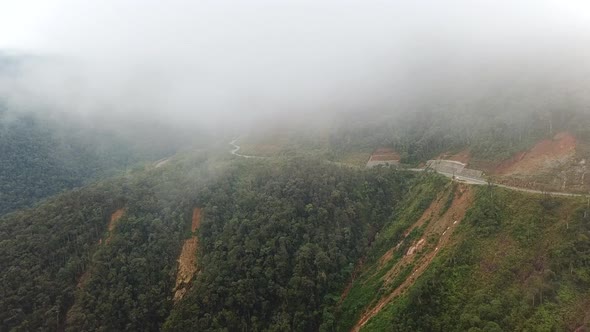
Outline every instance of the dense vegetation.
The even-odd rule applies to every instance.
[[[242,162],[231,164],[206,162],[207,156],[188,158],[148,172],[139,171],[131,175],[58,196],[33,209],[8,215],[0,223],[2,266],[10,267],[2,272],[2,299],[0,309],[3,328],[85,331],[96,330],[159,330],[169,315],[164,327],[169,330],[212,330],[224,327],[230,328],[310,330],[334,325],[329,308],[335,303],[356,262],[365,251],[370,241],[392,213],[407,186],[408,176],[388,170],[357,171],[307,159],[297,159],[272,163]],[[205,216],[200,231],[199,272],[189,293],[172,311],[172,298],[178,255],[184,238],[189,237],[190,213],[195,206],[203,207]],[[126,211],[110,235],[106,229],[111,212],[122,207]]]
[[[85,280],[76,295],[76,301],[67,318],[66,331],[157,331],[172,307],[171,295],[174,284],[178,257],[183,239],[187,236],[192,208],[198,204],[199,198],[198,192],[204,188],[204,182],[212,178],[206,163],[206,156],[201,156],[196,159],[189,159],[165,168],[139,174],[123,184],[125,195],[124,213],[105,243],[93,255],[92,264],[86,272]]]
[[[277,169],[261,164],[250,170],[241,170],[225,178],[208,191],[205,208],[205,218],[200,230],[201,248],[199,259],[202,268],[190,292],[174,311],[165,326],[165,330],[249,330],[304,331],[333,328],[335,321],[328,308],[338,300],[340,291],[371,239],[392,213],[405,187],[405,178],[396,172],[384,169],[360,172],[317,162],[297,161]]]
[[[376,269],[380,257],[400,240],[406,230],[438,196],[446,209],[455,189],[442,178],[426,174],[418,175],[379,168],[362,171],[305,158],[271,160],[217,160],[206,154],[181,158],[161,168],[135,172],[51,198],[38,207],[9,214],[0,220],[0,263],[2,267],[0,309],[2,330],[66,330],[70,331],[115,330],[173,331],[192,330],[348,330],[364,309],[408,276],[404,268],[387,289],[382,286],[383,273],[401,257],[397,253],[386,266]],[[490,187],[478,189],[474,202],[454,235],[457,244],[443,249],[411,287],[365,325],[364,330],[427,331],[571,330],[583,324],[589,294],[590,212],[584,200],[517,193]],[[184,239],[188,238],[192,208],[202,207],[204,215],[199,231],[198,272],[184,298],[176,304],[172,301],[179,252]],[[122,208],[126,211],[111,233],[106,229],[111,212]],[[340,296],[354,273],[355,279],[343,301]],[[420,229],[406,235],[411,240],[421,236]],[[398,252],[403,253],[411,241],[406,241]]]
[[[374,120],[368,120],[365,114],[362,119],[346,118],[330,134],[329,145],[332,152],[338,155],[360,150],[369,151],[379,146],[389,146],[395,148],[402,156],[402,162],[414,163],[432,158],[443,152],[456,151],[468,148],[474,157],[493,160],[502,160],[508,158],[514,153],[525,149],[543,138],[550,138],[560,131],[568,131],[583,141],[590,142],[590,137],[587,128],[590,123],[590,115],[582,108],[565,110],[545,105],[543,107],[519,109],[524,105],[516,105],[511,109],[488,111],[492,106],[483,101],[472,104],[473,109],[465,109],[466,105],[448,106],[442,109],[429,108],[385,117],[381,114],[375,114]]]
[[[77,279],[89,265],[93,253],[96,249],[99,239],[105,231],[108,217],[112,211],[122,203],[122,196],[113,190],[113,186],[107,184],[76,190],[49,200],[38,208],[15,213],[0,221],[0,265],[2,269],[0,276],[0,323],[4,332],[14,328],[21,330],[55,330],[60,326],[68,307],[72,304]]]
[[[201,174],[206,155],[196,159],[190,158],[166,172],[159,168],[148,172],[138,171],[132,174],[59,195],[34,208],[10,214],[0,220],[0,262],[3,269],[1,274],[0,321],[3,330],[51,330],[62,329],[67,318],[72,321],[73,330],[94,330],[104,327],[108,330],[144,330],[157,325],[165,313],[152,317],[154,305],[160,311],[166,308],[162,303],[169,305],[170,282],[174,279],[175,260],[185,230],[187,209],[194,197],[187,194],[197,187],[198,180],[209,177]],[[120,225],[110,234],[106,231],[111,213],[120,208],[127,209]],[[96,297],[102,302],[94,306]],[[76,300],[74,310],[67,314]],[[111,238],[107,246],[106,238]]]
[[[511,100],[505,100],[503,109],[498,108],[497,101],[479,100],[468,103],[457,100],[444,105],[413,107],[406,110],[385,107],[374,112],[344,114],[337,118],[329,129],[325,127],[295,128],[278,133],[274,132],[254,133],[241,140],[246,148],[244,153],[259,155],[279,155],[305,151],[331,160],[364,165],[372,151],[379,147],[389,147],[394,149],[400,154],[402,163],[416,164],[448,152],[458,152],[467,148],[474,159],[489,161],[500,161],[510,158],[513,154],[527,149],[542,139],[553,138],[555,134],[564,131],[571,133],[581,142],[590,143],[590,134],[587,129],[590,124],[590,114],[583,105],[566,109],[553,103],[530,105],[530,101],[515,98]]]
[[[111,175],[118,170],[124,170],[144,160],[155,160],[174,153],[175,146],[163,147],[152,145],[138,146],[108,130],[93,129],[76,123],[64,124],[62,119],[46,117],[38,114],[15,113],[7,110],[0,105],[0,154],[2,158],[0,165],[0,215],[25,207],[28,207],[42,199],[68,189],[81,186],[99,178]]]
[[[404,266],[384,283],[385,274],[403,257],[409,246],[423,236],[424,227],[404,233],[436,199],[446,208],[453,203],[455,186],[435,175],[399,172],[382,168],[362,170],[324,161],[366,158],[361,155],[379,146],[394,147],[405,162],[414,164],[444,152],[468,148],[475,158],[499,160],[561,130],[568,130],[581,140],[590,141],[585,127],[589,117],[576,111],[529,110],[516,116],[510,112],[470,113],[458,109],[451,112],[417,111],[408,116],[386,118],[382,121],[351,121],[347,118],[327,134],[314,127],[305,136],[292,132],[276,158],[261,160],[237,160],[223,151],[224,157],[207,153],[178,156],[161,168],[131,166],[172,154],[178,144],[138,148],[122,137],[108,137],[107,131],[95,129],[87,133],[39,116],[0,112],[0,216],[0,331],[41,330],[91,331],[189,331],[193,330],[348,331],[365,311],[401,284],[412,272],[412,263]],[[443,248],[411,286],[370,319],[363,329],[370,331],[496,331],[523,330],[546,331],[572,330],[587,323],[590,290],[590,212],[586,200],[519,193],[489,187],[479,188],[467,215],[453,234],[453,245]],[[183,299],[175,303],[172,298],[182,241],[191,236],[190,221],[193,208],[200,207],[204,216],[198,234],[198,270]],[[124,213],[111,232],[107,227],[112,212],[124,208]],[[401,244],[386,264],[380,264],[380,258],[397,244]],[[108,180],[98,181],[118,170],[127,170]]]

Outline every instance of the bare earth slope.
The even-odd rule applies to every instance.
[[[188,289],[188,286],[194,275],[197,270],[197,259],[196,255],[198,247],[198,239],[195,233],[200,226],[201,214],[201,208],[194,208],[193,212],[191,228],[192,236],[184,242],[178,261],[178,268],[176,282],[174,297],[174,301],[180,300],[184,295]]]
[[[556,135],[551,139],[546,139],[539,142],[528,151],[522,152],[503,162],[496,168],[495,173],[503,175],[524,174],[524,175],[537,173],[544,170],[553,168],[566,163],[569,159],[575,155],[577,142],[575,137],[565,131]]]
[[[438,253],[451,243],[451,236],[454,230],[463,218],[473,199],[473,189],[467,185],[459,185],[456,190],[451,204],[445,212],[445,205],[439,200],[435,200],[419,219],[406,231],[406,235],[416,228],[426,224],[423,235],[420,239],[414,241],[402,257],[384,276],[385,284],[390,284],[401,277],[401,283],[390,292],[382,294],[378,302],[365,310],[351,331],[358,331],[372,318],[376,315],[390,302],[411,286],[414,282],[428,267],[431,262]],[[390,257],[394,251],[399,249],[401,242],[385,254],[381,259],[382,263]],[[412,267],[412,272],[407,275],[403,274],[408,265]]]

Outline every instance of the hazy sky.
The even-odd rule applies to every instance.
[[[195,119],[213,123],[266,116],[270,114],[316,113],[321,111],[360,110],[369,107],[376,107],[407,90],[447,87],[459,81],[477,80],[482,75],[494,76],[496,70],[534,72],[554,67],[571,74],[588,69],[590,37],[590,2],[585,0],[518,1],[438,0],[397,1],[243,0],[239,1],[71,0],[0,0],[0,49],[64,57],[60,64],[30,66],[19,78],[1,82],[0,89],[19,102],[34,101],[79,112],[150,113],[169,119]]]

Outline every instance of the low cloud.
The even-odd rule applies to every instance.
[[[140,116],[178,124],[194,123],[210,127],[247,126],[277,118],[331,117],[344,112],[387,111],[417,100],[479,97],[512,88],[549,91],[581,98],[588,93],[590,69],[588,62],[590,39],[590,6],[581,1],[414,1],[206,1],[102,1],[93,3],[61,0],[35,11],[36,20],[20,30],[15,26],[6,42],[0,39],[0,46],[36,56],[21,61],[17,69],[3,74],[0,80],[0,92],[7,103],[25,109],[56,110],[91,116],[102,115],[131,120]],[[17,7],[13,14],[28,15]]]

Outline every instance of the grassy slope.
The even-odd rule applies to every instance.
[[[420,180],[412,189],[404,202],[399,205],[407,207],[401,211],[393,218],[392,222],[381,231],[374,243],[371,252],[365,262],[363,271],[353,282],[350,290],[338,309],[339,323],[339,329],[345,330],[351,327],[358,319],[365,307],[379,299],[374,294],[383,295],[384,289],[383,277],[401,257],[396,252],[389,262],[381,266],[378,259],[389,249],[397,244],[403,237],[404,231],[418,219],[436,197],[438,193],[445,185],[445,181],[438,177],[429,177]],[[419,232],[409,233],[408,238],[415,238],[420,236]],[[397,252],[405,252],[405,248],[411,241],[405,241],[405,245]],[[394,286],[399,282],[393,281]]]
[[[572,330],[589,322],[590,312],[590,215],[584,199],[564,198],[551,198],[496,189],[479,188],[473,205],[453,236],[456,243],[435,258],[426,272],[402,295],[391,302],[363,327],[363,331],[438,331],[481,331],[524,330],[533,331]],[[355,283],[357,291],[353,288],[342,306],[344,317],[358,317],[358,312],[381,295],[378,290],[380,272],[368,264],[367,269]],[[353,319],[343,318],[339,330],[348,330]],[[376,255],[383,250],[376,247]]]

